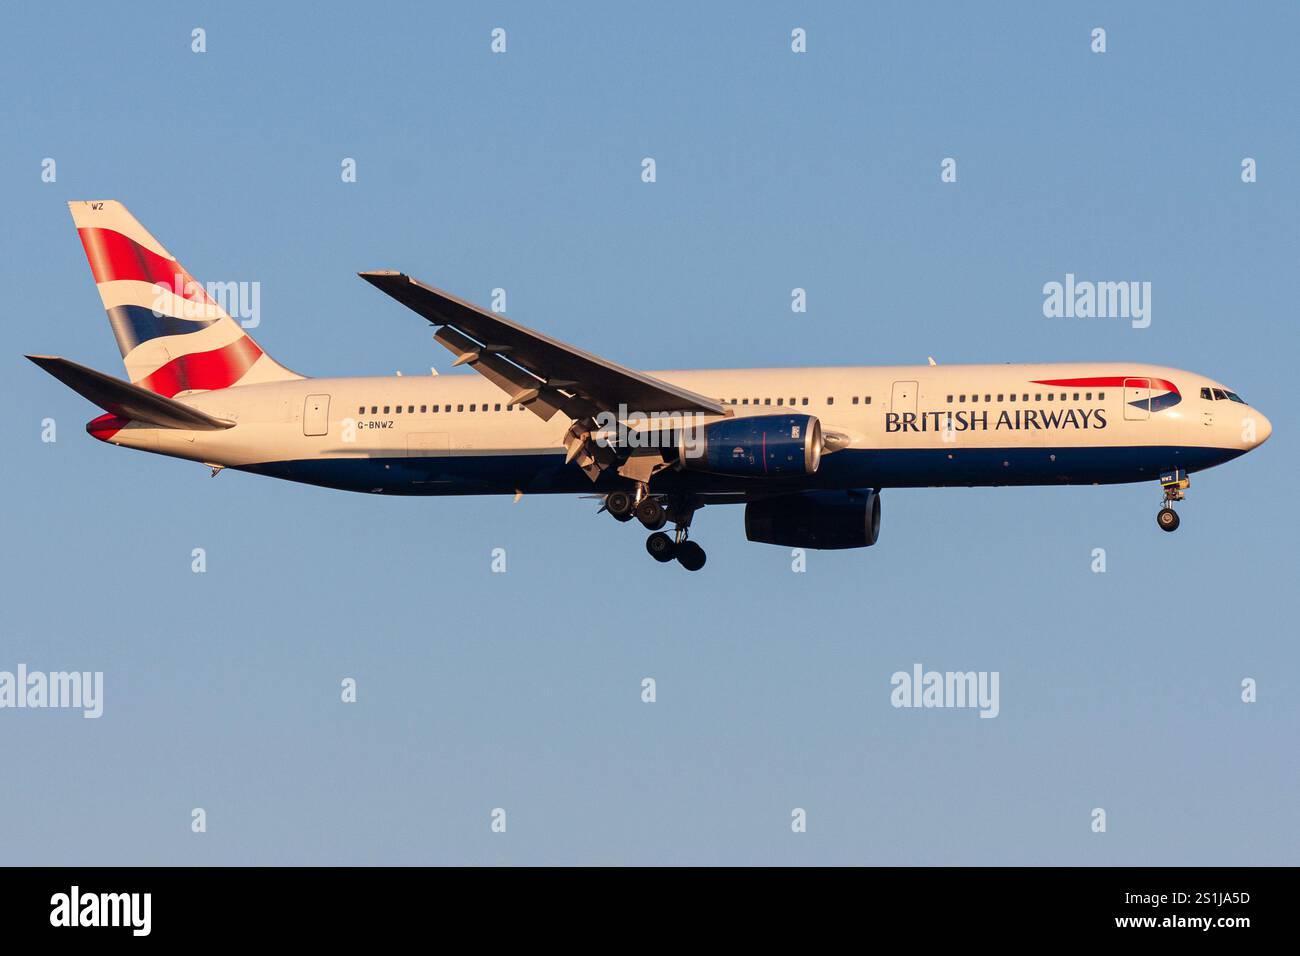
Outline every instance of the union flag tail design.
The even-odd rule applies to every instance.
[[[245,330],[118,201],[76,201],[69,206],[131,382],[168,398],[181,394],[304,377],[281,366],[262,350]]]

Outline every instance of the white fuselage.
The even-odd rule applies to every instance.
[[[1272,429],[1265,417],[1243,402],[1212,397],[1227,391],[1220,383],[1183,370],[1131,363],[1074,363],[656,371],[654,377],[724,401],[732,416],[808,414],[845,440],[845,446],[825,455],[818,473],[796,484],[808,487],[863,487],[1093,483],[1154,479],[1166,470],[1196,471],[1232,459],[1264,441]],[[594,486],[576,465],[565,463],[564,435],[570,423],[561,413],[546,422],[522,406],[510,406],[501,390],[477,375],[292,380],[179,395],[177,399],[236,425],[216,432],[161,429],[133,423],[103,438],[114,443],[207,463],[350,490],[403,494],[581,492]],[[655,478],[663,485],[730,494],[754,489],[762,479],[674,473]],[[601,489],[621,480],[612,472],[602,478]]]

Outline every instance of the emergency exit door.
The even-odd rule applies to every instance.
[[[328,416],[330,396],[325,394],[309,395],[305,400],[303,415],[303,431],[305,436],[322,436],[328,434]]]
[[[1125,420],[1148,420],[1150,415],[1150,403],[1151,381],[1147,378],[1129,378],[1124,380],[1123,387],[1124,416]]]
[[[916,412],[918,383],[914,381],[900,381],[893,383],[891,397],[890,412],[898,413],[903,412]]]

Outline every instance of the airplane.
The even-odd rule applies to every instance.
[[[635,520],[651,533],[645,546],[653,558],[695,571],[705,566],[706,552],[688,535],[695,511],[706,505],[744,504],[747,540],[792,548],[849,549],[877,543],[884,488],[1104,484],[1159,481],[1164,496],[1156,524],[1172,533],[1191,474],[1235,459],[1270,438],[1271,422],[1225,385],[1194,372],[1138,363],[939,365],[637,371],[587,352],[396,271],[361,271],[360,277],[436,327],[433,338],[478,375],[309,378],[277,363],[133,216],[116,200],[68,203],[125,365],[128,382],[54,355],[26,357],[106,412],[85,425],[90,435],[107,443],[202,463],[216,475],[225,468],[335,489],[385,495],[587,494],[620,523]]]

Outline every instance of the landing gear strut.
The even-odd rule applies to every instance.
[[[646,550],[657,562],[666,563],[675,559],[684,569],[698,572],[705,564],[707,559],[704,549],[689,539],[689,529],[692,518],[699,505],[691,495],[651,496],[645,486],[641,484],[634,494],[622,491],[611,492],[605,498],[605,510],[622,523],[636,517],[651,533],[646,542]],[[676,526],[671,534],[661,530],[670,519]]]
[[[1163,506],[1157,513],[1157,523],[1162,531],[1171,532],[1177,530],[1180,524],[1180,518],[1172,506],[1176,502],[1184,500],[1186,490],[1190,485],[1190,480],[1184,471],[1176,470],[1170,473],[1162,475],[1160,479],[1164,494],[1164,501]]]

